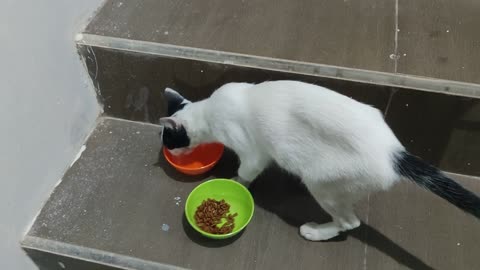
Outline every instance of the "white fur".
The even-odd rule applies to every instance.
[[[236,83],[226,84],[213,93],[211,97],[202,101],[190,104],[175,114],[173,118],[185,127],[191,140],[191,146],[206,142],[218,141],[235,151],[239,156],[241,163],[238,172],[239,179],[247,185],[257,177],[271,162],[275,162],[284,169],[301,177],[306,186],[318,202],[333,218],[333,222],[325,224],[308,223],[301,226],[300,233],[307,239],[316,241],[330,239],[340,232],[358,227],[360,223],[353,210],[353,205],[369,192],[389,188],[399,177],[393,170],[393,153],[404,149],[386,124],[381,113],[376,109],[330,90],[319,86],[293,81],[275,81],[258,84]]]

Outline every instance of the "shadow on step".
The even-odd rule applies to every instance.
[[[288,176],[276,168],[271,168],[264,173],[258,180],[254,182],[250,188],[255,199],[257,205],[277,215],[290,225],[298,227],[307,222],[313,221],[319,223],[323,223],[331,221],[330,216],[317,204],[315,200],[301,182],[293,177]],[[344,233],[328,241],[344,241],[350,236],[356,238],[365,244],[378,250],[387,255],[399,263],[411,269],[422,270],[429,270],[434,269],[406,250],[372,227],[366,224],[362,224],[359,228],[349,232]]]
[[[293,226],[298,227],[307,222],[313,221],[319,223],[323,223],[331,221],[330,216],[324,212],[301,182],[300,180],[281,171],[281,169],[273,167],[267,170],[251,185],[250,189],[255,199],[256,205],[275,214],[281,218],[287,223]],[[421,260],[392,241],[374,228],[366,224],[362,224],[358,229],[342,234],[328,241],[344,241],[350,236],[354,237],[366,244],[377,249],[390,257],[399,263],[411,269],[422,270],[429,270],[433,269]],[[224,247],[231,244],[240,238],[243,232],[232,238],[220,241],[216,240],[211,240],[203,237],[193,230],[183,216],[182,224],[185,232],[190,239],[197,244],[205,247],[214,248]],[[236,171],[238,166],[238,160],[236,156],[233,152],[227,150],[218,165],[209,174],[209,178],[230,178],[235,176],[231,173]],[[170,178],[179,181],[185,182],[200,181],[205,179],[206,175],[194,176],[196,177],[182,175],[169,165],[165,160],[161,151],[156,166],[161,167]]]

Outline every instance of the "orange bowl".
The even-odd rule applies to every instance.
[[[174,168],[183,173],[189,175],[197,175],[202,174],[208,171],[214,167],[218,162],[223,154],[224,148],[223,144],[217,143],[201,144],[192,150],[189,154],[175,156],[165,147],[163,147],[163,153],[167,162],[171,164]]]

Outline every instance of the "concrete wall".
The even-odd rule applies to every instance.
[[[75,33],[82,28],[88,18],[101,3],[101,0],[0,0],[0,7],[0,245],[0,269],[13,269],[11,270],[37,269],[19,247],[19,242],[41,206],[74,158],[91,129],[100,110],[93,90],[77,54],[74,42]]]

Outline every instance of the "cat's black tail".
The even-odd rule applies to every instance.
[[[405,151],[396,154],[394,160],[394,170],[400,175],[427,189],[468,213],[480,218],[480,198],[453,180],[449,178],[438,169],[428,164],[419,158]]]

